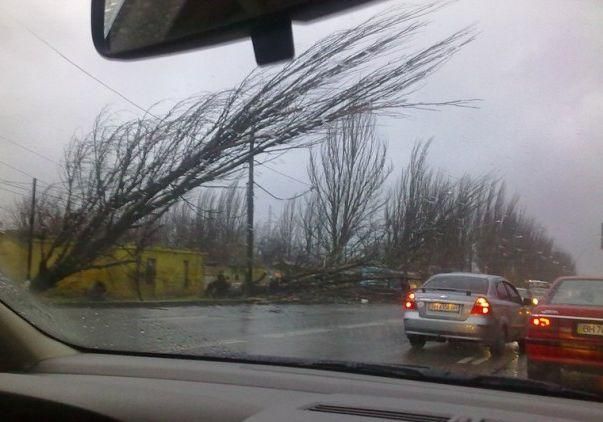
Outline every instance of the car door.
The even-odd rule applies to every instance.
[[[500,326],[505,325],[507,328],[507,333],[510,338],[513,335],[512,330],[512,325],[510,320],[511,314],[511,304],[509,300],[509,293],[504,284],[503,279],[496,281],[495,287],[496,299],[495,307],[493,307],[493,312],[497,319]]]
[[[503,281],[504,286],[507,290],[508,294],[508,302],[510,329],[510,340],[517,340],[524,337],[524,333],[526,328],[527,318],[529,312],[527,307],[523,303],[521,296],[513,285],[506,281]]]

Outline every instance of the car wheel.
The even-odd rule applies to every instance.
[[[556,383],[560,383],[561,375],[561,371],[559,367],[555,365],[527,360],[527,374],[529,379],[540,381],[551,382]]]
[[[499,356],[503,354],[505,350],[506,342],[506,327],[502,327],[498,336],[494,340],[493,342],[489,344],[489,348],[492,355]]]
[[[426,342],[425,338],[423,336],[417,335],[408,335],[407,337],[410,343],[412,348],[416,350],[422,349]]]

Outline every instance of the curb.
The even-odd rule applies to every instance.
[[[359,300],[325,298],[321,300],[307,300],[299,299],[295,300],[275,298],[251,298],[247,299],[235,299],[188,301],[93,301],[54,303],[50,301],[44,303],[48,305],[65,308],[81,308],[85,307],[94,308],[154,308],[196,306],[200,307],[215,306],[257,305],[326,305],[349,304],[396,304],[398,301],[375,301],[363,302]]]

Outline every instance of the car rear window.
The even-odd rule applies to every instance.
[[[432,278],[425,283],[423,287],[426,287],[440,289],[451,289],[469,291],[473,293],[486,294],[488,290],[488,280],[484,278],[463,276],[437,276]]]
[[[579,305],[592,306],[603,306],[603,280],[589,279],[582,280],[578,279],[564,280],[557,284],[551,296],[550,303],[555,304]]]

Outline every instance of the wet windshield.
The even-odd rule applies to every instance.
[[[294,23],[295,60],[257,68],[250,40],[129,62],[105,59],[94,50],[90,34],[90,1],[3,0],[0,33],[2,102],[0,106],[0,300],[45,332],[80,348],[203,356],[305,359],[416,365],[462,375],[489,375],[546,381],[581,390],[603,391],[603,322],[600,281],[563,280],[551,302],[572,304],[549,313],[551,304],[526,305],[508,285],[486,282],[503,279],[540,300],[559,276],[603,275],[601,236],[603,193],[603,1],[548,0],[491,2],[464,0],[445,3],[381,1],[323,19]],[[426,286],[466,290],[480,294],[453,301],[446,292],[414,294],[431,278]],[[560,349],[571,358],[559,363]]]

